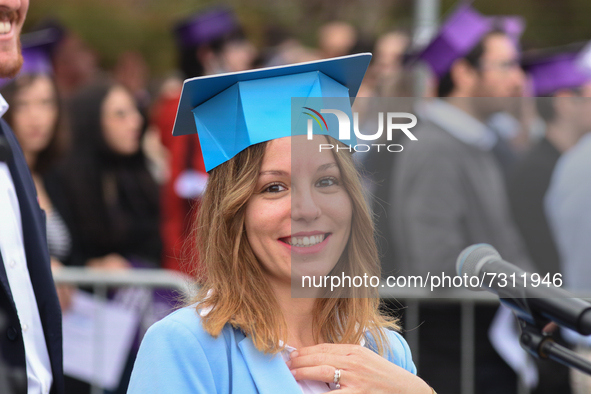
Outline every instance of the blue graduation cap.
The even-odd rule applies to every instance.
[[[335,115],[320,115],[323,108],[337,109],[345,112],[352,120],[351,107],[371,58],[370,52],[318,61],[188,79],[184,83],[173,131],[174,136],[198,133],[207,172],[230,159],[249,146],[274,139],[294,135],[306,134],[309,119],[322,118],[315,127],[314,134],[329,135],[339,140],[339,124]],[[341,141],[349,145],[356,143],[355,136]]]

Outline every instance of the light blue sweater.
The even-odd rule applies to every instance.
[[[210,394],[249,393],[272,394],[301,394],[300,388],[280,355],[265,354],[257,350],[251,339],[238,330],[227,324],[217,338],[213,337],[202,328],[201,319],[194,306],[178,310],[152,326],[147,332],[142,342],[132,373],[128,394],[189,394]],[[416,371],[407,342],[397,333],[388,330],[391,350],[387,356],[390,361],[414,374]]]

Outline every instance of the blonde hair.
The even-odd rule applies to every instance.
[[[194,257],[195,274],[201,287],[197,295],[189,303],[197,303],[197,309],[206,308],[210,310],[202,319],[203,328],[216,338],[227,323],[242,330],[251,339],[258,350],[267,353],[275,353],[283,350],[279,343],[287,343],[287,326],[273,292],[245,235],[244,224],[246,204],[254,193],[267,142],[251,146],[211,171],[197,217],[197,224],[193,230],[198,251]],[[389,349],[386,329],[399,329],[396,319],[379,313],[380,301],[377,287],[355,289],[355,294],[340,292],[337,297],[354,295],[354,298],[318,298],[315,305],[313,327],[315,339],[331,343],[359,344],[362,337],[372,336],[377,352],[382,355]],[[334,156],[341,173],[343,184],[351,199],[353,208],[351,232],[346,248],[332,272],[340,270],[350,275],[380,275],[380,267],[377,249],[373,236],[374,226],[371,214],[363,195],[360,176],[348,151],[339,150]],[[331,144],[341,144],[328,136]]]

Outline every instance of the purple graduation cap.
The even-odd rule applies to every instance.
[[[42,48],[38,47],[34,47],[30,48],[23,48],[22,53],[24,61],[21,69],[20,74],[51,74],[53,70],[49,56],[46,50]]]
[[[492,17],[493,23],[493,27],[498,28],[506,33],[513,42],[516,48],[520,48],[519,42],[522,34],[525,29],[526,23],[522,17],[514,15],[510,15],[506,16],[500,16]]]
[[[474,10],[469,4],[463,3],[452,13],[439,30],[436,36],[424,50],[419,54],[418,58],[428,64],[435,75],[439,78],[443,77],[447,72],[455,60],[467,54],[474,48],[484,35],[492,29],[493,21]]]
[[[19,73],[15,78],[21,75],[28,74],[46,74],[51,75],[53,71],[50,55],[50,50],[54,42],[44,35],[49,31],[42,30],[40,31],[23,35],[21,40],[22,44],[22,48],[23,64]],[[0,78],[0,88],[8,83],[14,78]]]
[[[181,47],[192,47],[206,44],[227,34],[238,30],[240,26],[233,12],[225,8],[217,8],[196,14],[178,23],[174,29],[177,41]]]
[[[507,34],[517,47],[522,33],[525,27],[525,20],[518,16],[494,16],[490,17],[482,15],[467,3],[462,3],[457,8],[445,21],[435,37],[417,57],[427,63],[433,72],[439,79],[447,73],[455,60],[467,55],[485,35],[495,29],[499,29]]]
[[[591,81],[591,46],[588,44],[584,46],[577,44],[565,47],[527,56],[529,57],[523,61],[523,67],[530,77],[533,85],[533,91],[535,96],[548,96],[553,94],[562,89],[575,89]]]

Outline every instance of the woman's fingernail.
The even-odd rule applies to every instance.
[[[298,355],[298,352],[297,351],[293,351],[290,355],[292,358],[295,357],[299,356]]]
[[[296,373],[296,370],[291,370],[292,375],[295,377]]]
[[[292,363],[291,360],[288,360],[286,363],[287,366],[290,367]]]

